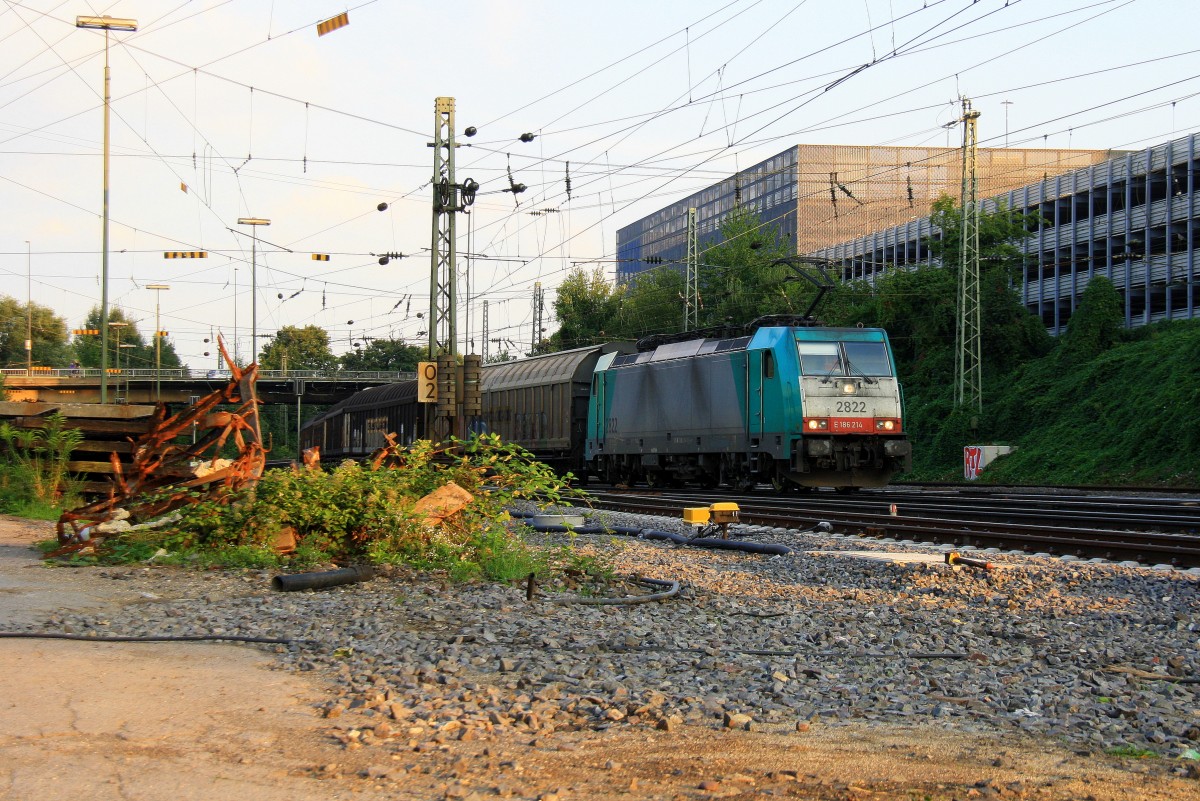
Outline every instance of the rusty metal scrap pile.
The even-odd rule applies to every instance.
[[[262,444],[256,392],[257,364],[241,369],[231,359],[220,337],[217,345],[232,374],[229,383],[168,418],[165,404],[157,404],[150,431],[133,441],[133,462],[123,464],[116,453],[109,454],[114,473],[108,497],[63,513],[57,523],[58,555],[80,550],[91,545],[94,527],[119,517],[118,510],[125,509],[134,520],[147,521],[201,498],[229,497],[223,490],[235,490],[254,483],[261,477],[265,464],[265,451]],[[232,460],[219,459],[220,451],[232,437],[239,454]],[[194,430],[204,431],[193,443],[185,445],[175,441]],[[221,405],[234,406],[232,412],[217,409]],[[208,462],[198,469],[197,462]]]

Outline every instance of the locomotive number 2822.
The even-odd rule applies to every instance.
[[[865,413],[867,410],[867,404],[862,401],[838,401],[836,411],[839,413]]]

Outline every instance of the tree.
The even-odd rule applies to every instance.
[[[284,369],[285,360],[287,370],[335,370],[338,364],[338,359],[331,351],[328,333],[318,326],[309,325],[302,328],[288,326],[282,327],[262,349],[258,363],[260,368],[266,370],[275,370]]]
[[[1077,365],[1087,362],[1109,349],[1119,338],[1124,327],[1124,319],[1120,295],[1111,281],[1101,276],[1094,276],[1081,295],[1079,305],[1068,321],[1067,329],[1060,339],[1060,356],[1066,362]]]
[[[416,371],[418,362],[425,357],[428,348],[407,344],[401,340],[383,339],[375,339],[370,342],[368,346],[345,354],[339,358],[342,369],[353,371]]]
[[[775,263],[780,259],[794,254],[787,246],[774,224],[763,224],[753,212],[745,207],[737,207],[721,223],[721,243],[703,250],[700,256],[699,283],[701,308],[697,318],[701,327],[731,323],[747,323],[762,315],[804,311],[799,305],[799,296],[803,294],[800,285],[791,281],[795,274],[787,265]],[[679,315],[682,316],[682,300]]]
[[[1002,204],[993,212],[980,211],[978,215],[980,274],[1002,272],[1007,279],[1015,281],[1020,279],[1025,257],[1016,244],[1029,236],[1029,231],[1038,220],[1037,216],[1011,210]],[[961,264],[962,212],[950,196],[943,194],[933,203],[930,218],[931,223],[941,231],[941,235],[928,238],[926,243],[935,260],[957,277]]]
[[[510,362],[515,360],[508,349],[504,349],[496,353],[491,355],[490,354],[485,363],[488,364],[494,364]]]
[[[48,307],[32,303],[32,359],[34,365],[65,367],[70,358],[67,340],[67,325],[65,319],[58,316]],[[25,349],[30,320],[30,305],[7,296],[0,296],[0,365],[7,367],[23,367],[27,365],[29,357]]]
[[[1022,277],[1024,256],[1016,243],[1027,237],[1038,217],[1008,209],[1002,204],[995,212],[979,212],[979,256],[983,370],[986,377],[1004,373],[1025,360],[1048,353],[1053,344],[1040,320],[1026,309],[1014,287]],[[948,196],[943,195],[934,203],[931,221],[942,230],[942,238],[928,240],[929,250],[955,280],[954,308],[957,309],[958,279],[961,268],[962,213]]]
[[[589,273],[581,268],[572,269],[559,287],[554,305],[555,315],[560,323],[560,328],[551,338],[556,350],[572,349],[606,341],[612,331],[620,306],[621,297],[618,288],[609,283],[601,267],[596,267]]]
[[[119,363],[123,369],[153,369],[157,365],[153,336],[148,340],[141,334],[137,321],[133,321],[122,308],[115,306],[109,308],[108,368],[116,368],[118,347],[120,351]],[[73,344],[75,358],[82,367],[100,368],[102,337],[98,334],[85,334],[76,337]],[[180,367],[181,363],[172,343],[164,337],[161,343],[161,365],[164,369]],[[100,330],[101,308],[95,305],[82,323],[82,329]]]
[[[888,331],[901,378],[912,387],[951,387],[954,375],[962,216],[951,198],[943,195],[934,205],[933,219],[943,233],[926,241],[937,263],[904,269],[888,268],[871,283],[860,281],[835,289],[823,315],[831,325],[881,327]],[[1014,288],[1014,277],[1020,274],[1024,258],[1015,243],[1027,235],[1028,216],[1002,209],[980,213],[980,289],[983,369],[986,379],[1002,375],[1027,359],[1045,354],[1053,345],[1040,320],[1026,310]]]
[[[682,326],[682,313],[684,278],[676,268],[664,266],[640,273],[632,284],[622,288],[618,312],[615,322],[615,338],[637,339],[650,334],[678,332]]]

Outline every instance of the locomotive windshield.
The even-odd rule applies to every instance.
[[[878,342],[798,342],[802,375],[827,377],[849,375],[872,376],[889,376],[893,374],[886,346]]]
[[[893,375],[886,346],[879,342],[843,342],[842,345],[852,373],[867,376],[889,376]]]
[[[844,375],[845,369],[837,343],[831,342],[799,342],[798,346],[801,362],[801,368],[802,374],[819,376]]]

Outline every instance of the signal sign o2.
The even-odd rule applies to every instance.
[[[418,402],[425,403],[437,403],[437,386],[438,370],[436,362],[418,362]]]

